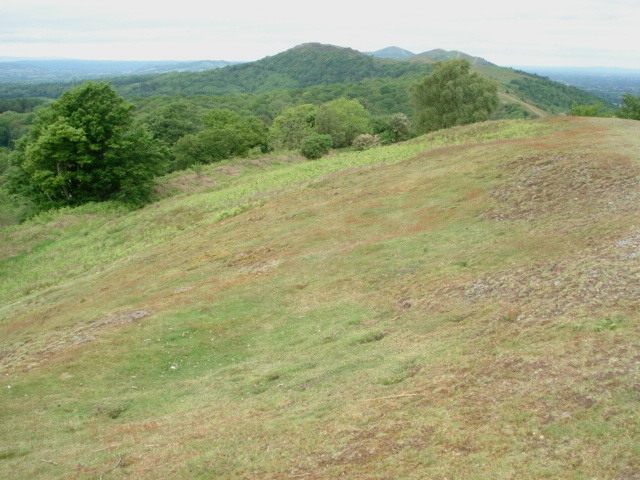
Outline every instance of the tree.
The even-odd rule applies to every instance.
[[[498,105],[497,84],[477,73],[470,71],[471,65],[465,58],[435,63],[433,72],[411,87],[412,98],[416,108],[417,124],[420,131],[427,132],[487,120]]]
[[[283,148],[293,150],[300,148],[302,143],[314,130],[317,112],[317,106],[312,104],[303,104],[297,106],[288,108],[275,118],[270,128],[271,141],[274,148],[278,149]]]
[[[145,116],[141,121],[148,129],[154,138],[164,143],[167,147],[171,147],[182,137],[187,134],[195,134],[201,127],[198,116],[194,112],[194,107],[183,101],[169,104],[162,107]]]
[[[618,115],[621,118],[637,120],[640,120],[640,96],[635,96],[631,94],[626,94],[623,98],[623,105],[620,109]]]
[[[374,119],[371,123],[372,133],[378,135],[383,145],[387,145],[406,140],[410,138],[411,134],[411,122],[408,116],[403,113],[395,113],[387,116]]]
[[[1,113],[0,114],[0,147],[4,147],[13,148],[16,140],[23,136],[28,132],[30,124],[35,116],[33,113],[17,113],[14,111],[6,111]]]
[[[178,140],[173,149],[175,161],[171,169],[176,170],[184,169],[198,163],[206,164],[233,157],[245,156],[252,148],[259,147],[262,151],[266,151],[268,147],[268,131],[266,125],[254,116],[246,117],[227,109],[217,109],[209,112],[203,116],[202,121],[206,128],[196,134],[185,135]]]
[[[368,131],[369,127],[369,114],[361,104],[356,100],[349,100],[345,98],[338,98],[324,104],[320,107],[316,116],[316,129],[319,134],[326,134],[331,136],[333,140],[333,147],[338,148],[348,147],[357,136]]]
[[[88,82],[65,93],[48,107],[37,114],[29,134],[18,141],[12,162],[15,166],[9,176],[8,187],[11,192],[26,195],[41,209],[113,199],[137,202],[143,202],[150,193],[154,176],[162,172],[162,152],[154,146],[151,136],[145,129],[132,127],[132,105],[127,104],[108,83]]]
[[[309,159],[315,160],[320,158],[327,153],[328,153],[331,148],[333,141],[331,135],[321,134],[314,132],[303,140],[301,147],[301,151],[302,155]]]

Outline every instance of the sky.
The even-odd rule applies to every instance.
[[[444,0],[440,2],[350,2],[346,0],[324,0],[320,2],[305,2],[289,0],[253,0],[221,2],[190,0],[144,2],[140,0],[0,0],[0,57],[45,57],[108,60],[206,60],[253,61],[282,52],[302,43],[319,42],[370,52],[395,45],[417,54],[437,48],[462,51],[503,66],[602,66],[640,69],[640,0],[554,0],[458,2]]]

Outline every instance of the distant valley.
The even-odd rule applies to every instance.
[[[198,72],[232,65],[240,62],[217,60],[202,60],[189,62],[169,61],[112,61],[90,60],[60,59],[35,59],[0,57],[0,83],[33,83],[76,80],[85,79],[99,79],[117,76],[175,72]]]

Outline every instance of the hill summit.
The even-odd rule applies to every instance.
[[[409,51],[396,46],[390,46],[377,51],[366,53],[369,55],[379,58],[384,58],[398,60],[406,60],[411,58],[415,56],[415,54]]]
[[[424,59],[432,61],[443,61],[460,58],[464,58],[470,61],[471,65],[489,65],[493,66],[494,64],[480,57],[474,56],[455,50],[449,51],[441,49],[434,49],[414,56],[412,60]]]

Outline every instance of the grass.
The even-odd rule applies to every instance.
[[[638,288],[637,173],[640,149],[637,123],[614,120],[555,118],[532,122],[494,122],[439,132],[399,146],[334,156],[315,162],[279,161],[208,167],[197,173],[209,180],[166,179],[173,194],[135,213],[94,206],[61,212],[3,231],[0,324],[0,478],[633,478],[638,475]]]

